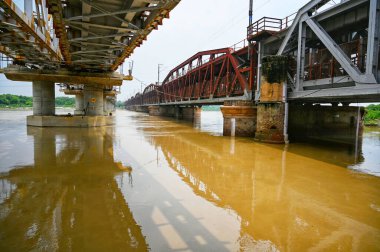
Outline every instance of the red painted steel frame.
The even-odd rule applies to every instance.
[[[247,92],[251,92],[254,88],[256,73],[256,63],[257,55],[253,45],[250,48],[246,47],[234,52],[232,48],[225,48],[200,52],[191,57],[170,71],[160,86],[152,84],[146,87],[141,97],[136,96],[127,101],[127,105],[152,104],[176,102],[217,98],[224,97],[240,96]]]

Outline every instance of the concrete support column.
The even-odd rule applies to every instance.
[[[200,108],[202,107],[195,106],[191,106],[189,107],[185,107],[179,108],[179,117],[176,118],[181,119],[189,121],[193,121],[197,119],[201,120],[200,119],[202,109]]]
[[[195,107],[194,108],[194,117],[201,117],[202,109],[202,107],[201,106],[197,106]]]
[[[75,105],[76,107],[74,111],[74,115],[83,115],[84,113],[84,95],[82,94],[76,94],[75,97]]]
[[[273,103],[259,103],[257,107],[257,129],[255,135],[255,140],[258,141],[270,143],[284,143],[284,114],[285,116],[284,110],[285,104],[281,102]]]
[[[285,83],[287,79],[288,59],[286,56],[272,56],[263,57],[260,93],[260,99],[257,108],[257,127],[255,135],[255,140],[258,141],[270,143],[285,143],[284,128],[287,128],[287,124],[285,124],[285,120],[286,92],[287,92]]]
[[[149,113],[149,110],[147,106],[135,105],[131,107],[130,110],[137,111],[135,112],[140,112]]]
[[[196,128],[201,128],[201,119],[202,107],[196,107],[198,106],[194,107],[194,111],[193,126]]]
[[[356,144],[357,140],[361,141],[363,130],[363,117],[365,112],[363,107],[347,106],[326,106],[307,104],[290,104],[289,109],[289,135],[292,141],[317,140],[317,141],[341,143],[352,145]]]
[[[34,81],[33,84],[33,115],[37,116],[48,115],[54,115],[55,113],[55,91],[54,82],[38,81]]]
[[[115,110],[116,97],[112,96],[104,96],[104,114],[107,115],[111,115]]]
[[[253,137],[256,130],[256,126],[257,108],[254,106],[252,101],[231,101],[225,102],[221,109],[223,116],[224,120],[223,129],[223,136],[238,136]]]
[[[192,107],[193,106],[189,107],[183,107],[182,110],[182,119],[190,121],[193,121],[195,115],[195,111],[196,107]]]
[[[103,86],[99,85],[84,85],[84,103],[86,114],[86,115],[91,116],[99,116],[104,114],[103,109],[104,111],[103,100]]]
[[[156,105],[152,105],[154,106],[150,106],[148,107],[149,115],[154,116],[160,116],[160,107]]]

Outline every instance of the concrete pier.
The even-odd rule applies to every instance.
[[[260,84],[260,98],[257,108],[257,129],[255,135],[255,140],[257,141],[269,143],[284,143],[285,141],[284,132],[286,91],[286,87],[285,83],[287,79],[286,71],[288,67],[288,61],[287,57],[281,56],[269,56],[264,58],[263,57],[262,74]]]
[[[103,99],[104,94],[102,85],[85,85],[83,91],[78,90],[70,94],[75,94],[75,105],[74,116],[70,115],[61,115],[59,116],[55,115],[55,100],[54,83],[50,82],[34,81],[33,84],[33,115],[27,117],[27,126],[46,127],[96,127],[110,125],[114,125],[114,118],[110,114],[114,108],[114,103],[112,103],[113,96],[108,102],[104,102],[104,100],[108,101],[108,99]]]
[[[364,115],[364,107],[348,106],[330,106],[326,105],[322,106],[318,104],[314,105],[309,103],[305,104],[290,104],[289,119],[289,136],[291,141],[315,140],[319,141],[340,143],[352,145],[356,143],[357,138],[361,139],[363,131],[363,123],[362,119]]]
[[[256,126],[257,108],[254,106],[252,101],[228,101],[230,102],[225,102],[223,106],[221,106],[221,110],[223,115],[224,120],[223,127],[223,136],[236,136],[253,137],[256,130]]]
[[[82,93],[80,93],[75,95],[75,106],[76,106],[74,111],[74,115],[83,115],[84,113],[84,97]]]
[[[113,96],[104,96],[104,115],[111,115],[114,111],[115,113],[115,108],[116,98]]]
[[[148,106],[148,111],[149,115],[154,116],[159,116],[170,117],[183,120],[192,121],[193,121],[195,117],[200,117],[201,111],[202,111],[200,106],[169,106],[151,105],[153,106]]]
[[[162,115],[160,113],[160,106],[156,105],[152,106],[148,106],[148,111],[149,115],[154,116],[158,116]],[[141,112],[137,110],[135,110],[138,112]]]
[[[177,119],[181,119],[189,121],[193,121],[196,117],[199,118],[201,114],[202,109],[200,108],[202,107],[195,106],[192,106],[188,107],[184,107],[180,108],[180,118]]]
[[[55,113],[55,91],[54,82],[40,81],[34,81],[33,84],[33,115],[38,116],[50,115],[54,115]]]
[[[275,102],[270,102],[266,103],[259,103],[257,107],[257,129],[255,135],[255,140],[257,141],[269,143],[284,143],[284,103],[280,102],[274,103]]]
[[[85,115],[92,116],[99,116],[104,114],[104,105],[103,86],[95,84],[90,84],[92,85],[84,85],[84,89],[83,91],[84,95],[84,99]]]

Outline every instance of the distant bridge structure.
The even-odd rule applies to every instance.
[[[261,135],[270,135],[268,141],[282,142],[278,139],[286,138],[289,110],[289,104],[310,104],[331,103],[335,106],[339,103],[345,106],[351,103],[370,102],[380,102],[379,40],[380,28],[380,0],[348,0],[338,3],[327,0],[311,0],[295,13],[283,19],[264,17],[247,27],[247,40],[242,43],[242,48],[237,49],[233,47],[199,52],[170,71],[162,83],[150,84],[142,94],[138,93],[126,102],[126,107],[137,110],[146,110],[151,107],[151,114],[165,114],[168,106],[200,106],[210,104],[224,104],[222,110],[225,118],[225,134],[230,134],[230,127],[239,128],[233,121],[229,127],[226,121],[235,118],[234,113],[231,109],[248,104],[253,107],[248,113],[250,117],[257,117],[257,123],[250,123],[249,135],[265,140],[265,136],[256,137]],[[286,59],[286,63],[277,69],[285,68],[286,77],[281,82],[271,83],[265,74],[276,67],[275,62],[266,62],[272,59]],[[360,113],[356,113],[354,121],[361,121]],[[160,112],[153,106],[159,106],[162,111]],[[264,124],[263,118],[270,118]],[[237,112],[241,118],[242,111]],[[264,64],[268,69],[262,69]]]

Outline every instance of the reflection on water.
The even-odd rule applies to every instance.
[[[115,162],[113,156],[113,128],[91,129],[61,129],[28,127],[27,132],[33,139],[34,151],[33,164],[26,166],[20,166],[12,167],[11,171],[0,175],[0,250],[45,250],[49,251],[58,250],[118,250],[122,248],[128,249],[146,250],[147,246],[140,227],[136,224],[115,179],[116,176],[130,180],[130,168],[124,166],[119,162]]]
[[[203,113],[201,121],[194,125],[138,113],[118,111],[116,126],[93,129],[26,128],[20,118],[10,121],[0,111],[0,155],[9,157],[6,162],[0,162],[0,250],[122,250],[185,251],[269,251],[338,250],[375,251],[380,249],[380,178],[355,171],[347,167],[375,174],[379,173],[379,158],[372,153],[379,149],[380,138],[375,130],[366,132],[361,153],[361,162],[353,166],[353,151],[342,147],[315,146],[304,144],[294,144],[287,146],[259,144],[247,138],[220,137],[219,115],[214,112]]]

